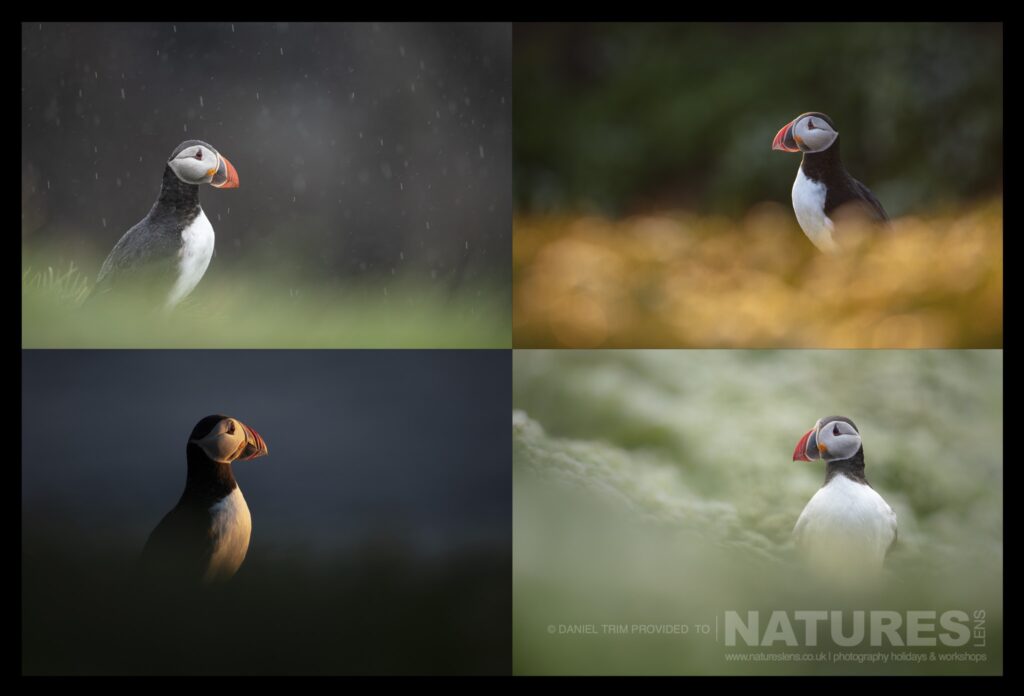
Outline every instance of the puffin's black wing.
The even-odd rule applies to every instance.
[[[151,534],[143,550],[140,563],[144,575],[156,581],[196,583],[203,578],[212,554],[212,540],[210,534],[210,520],[208,511],[202,508],[179,504],[166,515]]]
[[[180,251],[181,242],[180,233],[176,234],[160,225],[155,225],[149,216],[127,231],[116,244],[104,262],[97,278],[96,291],[107,291],[119,277],[133,275],[143,269],[154,277],[171,276]]]
[[[889,217],[883,207],[881,203],[868,187],[859,181],[851,177],[851,181],[862,199],[872,208],[880,221],[888,221]]]

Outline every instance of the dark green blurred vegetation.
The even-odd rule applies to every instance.
[[[140,585],[133,571],[138,556],[129,551],[97,547],[92,541],[81,546],[89,552],[69,550],[65,539],[37,537],[25,540],[22,573],[22,671],[32,675],[128,674],[135,675],[300,675],[508,674],[510,654],[510,560],[507,553],[470,549],[436,558],[423,558],[402,547],[387,548],[371,545],[344,558],[325,558],[312,565],[308,558],[249,559],[232,582],[200,591]]]
[[[514,105],[516,205],[528,211],[589,210],[611,215],[666,208],[734,214],[762,200],[788,201],[799,158],[769,149],[775,132],[801,112],[821,111],[831,115],[841,135],[843,159],[851,173],[875,191],[891,215],[938,208],[1002,191],[1002,28],[1001,24],[871,23],[790,23],[758,24],[517,24],[514,30]]]

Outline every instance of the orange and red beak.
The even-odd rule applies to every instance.
[[[234,167],[226,157],[219,155],[220,159],[220,164],[210,183],[213,186],[219,188],[237,188],[239,185],[239,179],[236,171]]]
[[[817,442],[817,426],[807,432],[800,440],[797,444],[793,454],[793,461],[813,461],[820,458],[820,449]]]
[[[793,135],[792,130],[794,122],[790,122],[777,132],[772,144],[772,150],[778,150],[788,152],[801,152],[799,146]]]
[[[263,439],[258,432],[248,426],[242,424],[243,429],[246,437],[246,445],[238,459],[243,461],[253,459],[268,454],[268,449]]]

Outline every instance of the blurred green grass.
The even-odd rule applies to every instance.
[[[251,556],[231,583],[197,592],[177,587],[148,587],[134,574],[139,549],[112,548],[84,535],[76,539],[58,527],[25,537],[22,556],[21,657],[23,675],[368,675],[507,674],[509,662],[510,560],[507,551],[471,547],[429,559],[400,546],[363,545],[346,554],[312,556],[298,551],[273,558]]]
[[[22,342],[23,348],[499,348],[511,346],[508,288],[465,284],[454,293],[445,283],[432,284],[398,276],[388,283],[378,281],[334,283],[314,278],[294,278],[211,268],[193,293],[172,312],[163,311],[161,298],[135,292],[121,294],[96,303],[84,302],[95,276],[82,271],[79,265],[56,254],[39,250],[22,254]],[[84,265],[99,268],[99,262]]]
[[[989,674],[1002,673],[1002,351],[515,351],[514,352],[514,403],[513,670],[517,674]],[[547,627],[565,624],[711,624],[726,611],[747,609],[986,610],[988,639],[984,663],[726,663],[724,645],[700,636],[552,635]],[[794,443],[816,419],[831,412],[853,417],[864,435],[868,478],[899,515],[899,542],[886,561],[886,583],[851,594],[815,583],[794,564],[791,530],[800,511],[822,482],[822,466],[790,461]]]

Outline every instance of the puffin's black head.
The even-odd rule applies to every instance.
[[[203,451],[208,459],[216,462],[227,463],[239,460],[248,460],[268,454],[268,448],[260,435],[254,430],[236,419],[221,415],[211,415],[202,419],[197,423],[189,437],[189,445],[195,445]]]
[[[861,449],[862,443],[858,428],[851,419],[841,416],[828,416],[818,420],[814,427],[801,438],[794,451],[793,461],[812,461],[821,459],[827,462],[850,459]]]
[[[807,153],[822,152],[832,146],[838,136],[837,132],[830,118],[825,114],[818,112],[808,112],[799,116],[779,130],[773,141],[772,149],[788,152],[803,152]]]
[[[207,183],[218,188],[237,188],[239,184],[238,174],[232,164],[209,144],[199,140],[189,140],[180,144],[174,151],[168,161],[168,165],[178,178],[185,183],[196,185]]]

